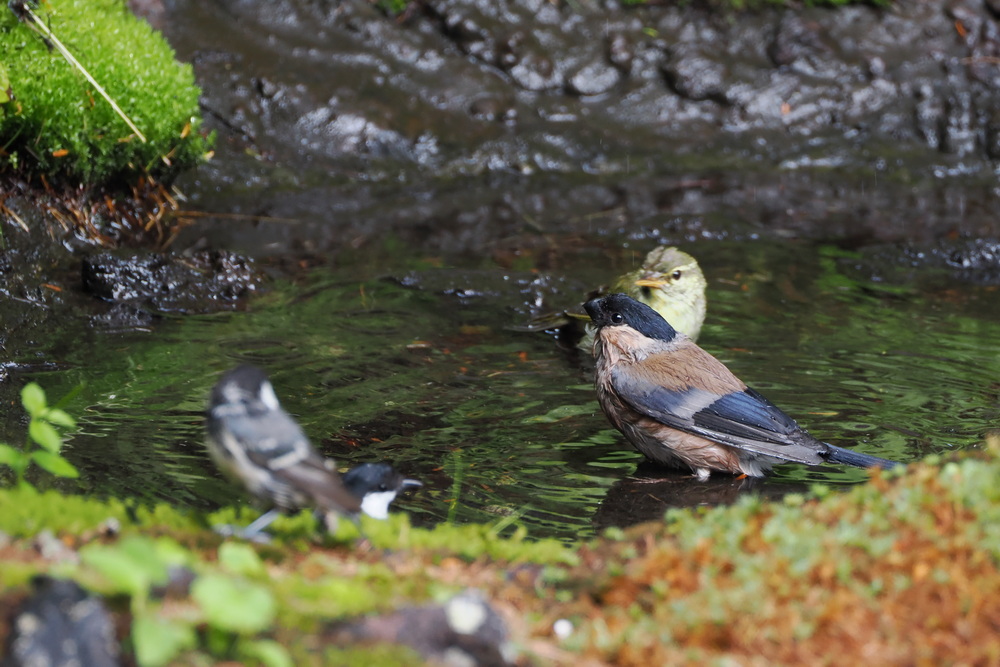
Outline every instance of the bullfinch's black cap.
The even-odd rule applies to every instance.
[[[584,307],[594,323],[599,328],[609,326],[629,326],[647,337],[668,342],[673,340],[677,334],[676,330],[652,308],[622,293],[616,293],[586,302]]]

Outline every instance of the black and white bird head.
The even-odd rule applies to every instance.
[[[387,463],[365,463],[352,468],[342,476],[343,483],[352,494],[361,500],[361,510],[367,515],[377,519],[387,519],[388,509],[399,493],[412,488],[418,488],[424,486],[420,481],[406,478]]]
[[[598,328],[611,327],[630,327],[648,338],[668,342],[673,340],[679,334],[662,316],[649,306],[621,293],[616,293],[588,301],[584,307],[591,319]]]
[[[280,404],[273,388],[265,373],[258,367],[247,365],[241,365],[226,373],[213,388],[210,400],[210,411],[216,417],[250,415],[260,415],[270,411],[281,410]]]

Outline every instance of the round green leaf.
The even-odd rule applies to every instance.
[[[155,541],[144,537],[127,538],[112,546],[93,543],[84,547],[79,553],[82,561],[102,574],[113,588],[114,592],[125,592],[133,597],[133,605],[136,609],[141,606],[136,600],[144,600],[152,585],[166,583],[168,576],[167,566],[158,556]]]
[[[254,575],[263,574],[265,570],[263,563],[254,549],[246,543],[236,542],[224,542],[218,550],[218,559],[221,565],[228,571],[234,574],[247,575]]]
[[[198,603],[205,613],[207,621],[213,626],[220,629],[245,634],[252,634],[262,631],[271,625],[275,615],[275,602],[270,592],[261,586],[238,578],[215,574],[207,574],[196,579],[192,586],[192,596]]]
[[[41,419],[33,418],[29,424],[29,435],[32,440],[50,452],[56,453],[61,449],[62,443],[62,438],[56,429],[51,425]]]
[[[132,635],[137,661],[142,667],[156,667],[169,664],[182,651],[193,648],[196,644],[196,637],[192,627],[175,622],[142,614],[135,618],[132,625]]]
[[[75,428],[76,424],[75,420],[67,413],[63,410],[58,408],[51,408],[45,413],[44,418],[47,421],[52,424],[69,428]]]
[[[24,456],[22,452],[6,444],[0,444],[0,465],[4,465],[13,466],[22,461]]]
[[[241,653],[248,657],[254,658],[267,667],[294,667],[294,663],[286,648],[276,641],[270,640],[258,640],[250,641],[244,640],[239,646]]]
[[[44,391],[37,383],[31,382],[24,387],[21,393],[22,403],[26,411],[33,417],[44,411],[47,405]]]
[[[31,459],[38,465],[50,473],[59,477],[70,478],[75,478],[79,477],[79,471],[68,461],[65,458],[58,454],[42,450],[37,450],[31,453]]]

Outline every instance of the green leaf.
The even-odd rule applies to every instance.
[[[30,463],[30,459],[29,455],[8,445],[4,444],[0,446],[0,464],[6,464],[13,470],[17,478],[22,481],[24,471]]]
[[[240,653],[249,658],[254,658],[268,667],[294,667],[294,664],[286,648],[274,640],[243,640],[239,645]]]
[[[62,426],[68,428],[76,428],[76,421],[67,413],[61,409],[57,408],[50,408],[44,415],[44,419],[51,424]]]
[[[207,574],[196,579],[192,586],[192,596],[202,608],[209,623],[217,628],[243,634],[252,634],[262,631],[271,625],[275,615],[275,602],[270,592],[261,586],[233,577],[217,574]]]
[[[136,659],[140,667],[157,667],[171,663],[180,652],[196,647],[196,637],[192,627],[177,622],[142,614],[135,618],[132,625],[132,638],[135,648]]]
[[[262,561],[252,547],[245,543],[233,542],[224,542],[218,550],[218,560],[224,569],[234,574],[251,576],[265,573],[265,569]]]
[[[60,455],[52,452],[41,450],[36,450],[30,454],[32,460],[38,465],[50,473],[59,477],[68,478],[75,478],[79,477],[79,471],[70,462]]]
[[[14,467],[17,462],[23,459],[24,456],[22,452],[6,444],[0,444],[0,465],[6,465]]]
[[[133,597],[133,607],[140,607],[145,599],[151,585],[166,583],[168,576],[167,565],[164,561],[154,541],[144,537],[131,537],[123,540],[112,546],[93,544],[85,546],[80,552],[81,561],[98,571],[110,582],[116,592],[127,593]]]
[[[58,453],[62,446],[62,438],[56,429],[51,425],[39,418],[33,418],[29,424],[29,435],[32,440],[48,451],[54,453]]]
[[[32,418],[44,412],[47,406],[45,394],[41,387],[36,382],[31,382],[22,389],[21,396],[23,406]]]

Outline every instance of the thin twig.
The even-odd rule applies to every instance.
[[[0,212],[4,213],[13,219],[24,232],[30,232],[29,228],[23,220],[11,209],[4,204],[0,204]]]

